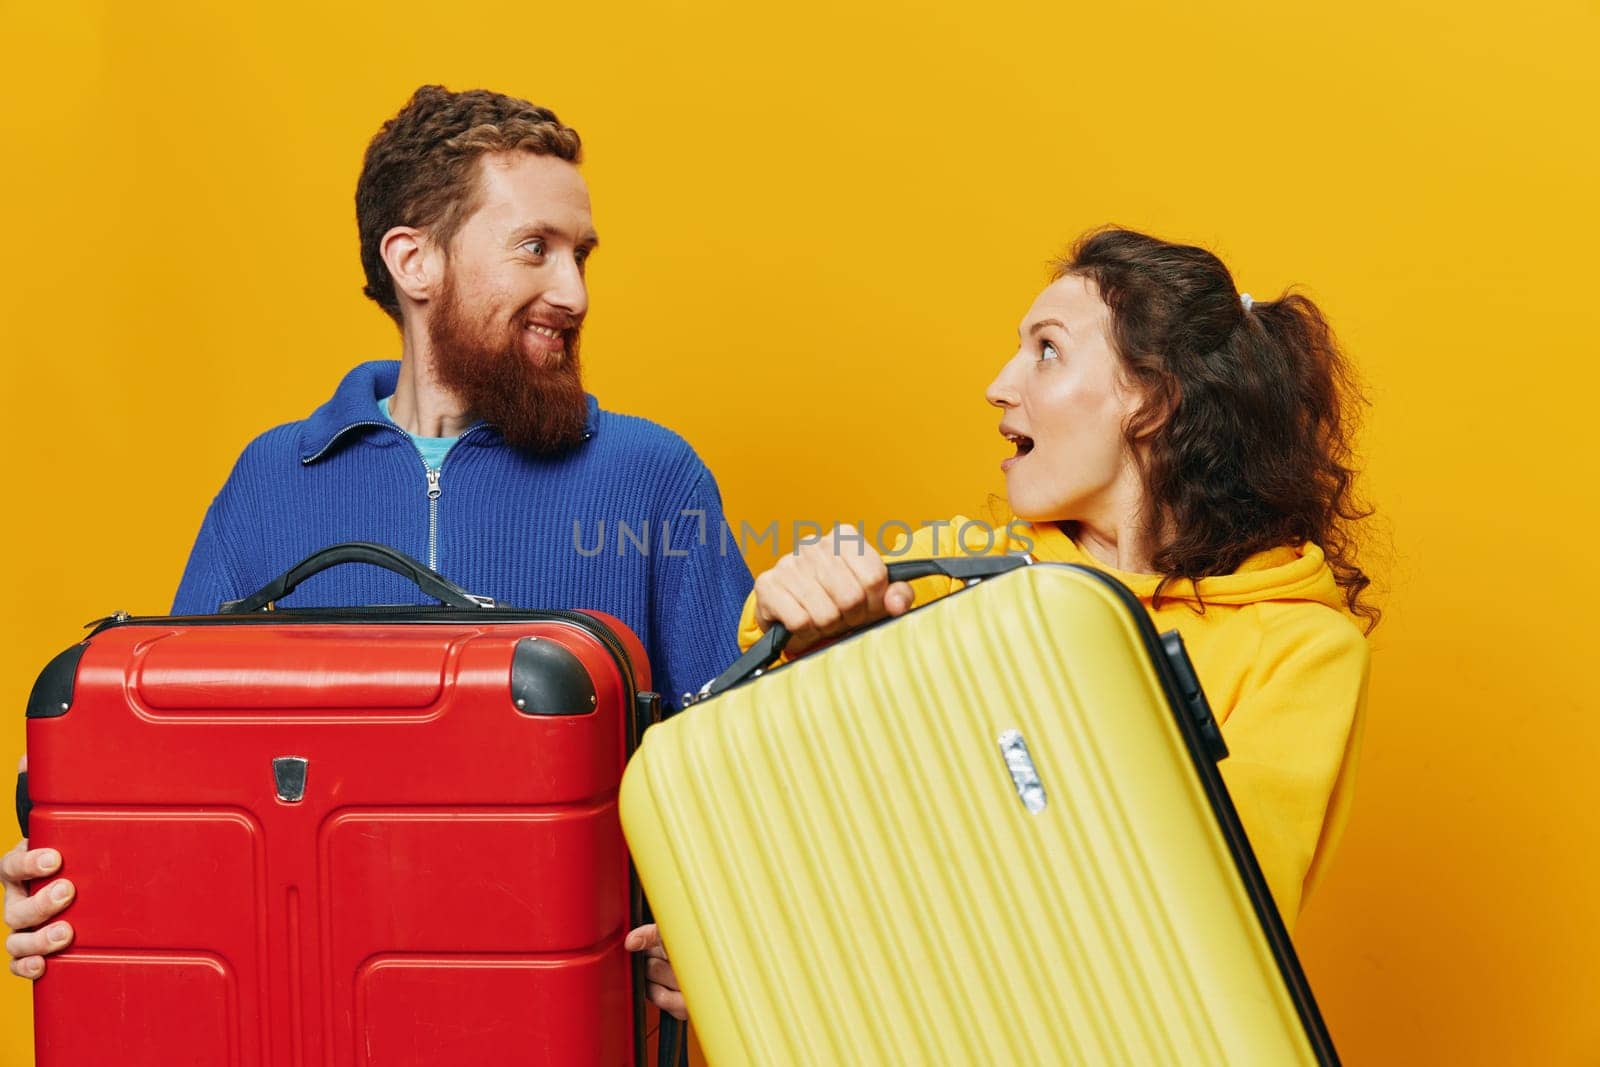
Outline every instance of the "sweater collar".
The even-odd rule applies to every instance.
[[[378,400],[393,394],[398,380],[400,361],[372,361],[359,364],[344,376],[332,397],[318,408],[302,423],[299,443],[302,462],[308,464],[324,456],[344,434],[359,427],[393,427],[394,423],[383,420],[377,408]],[[592,439],[599,429],[599,406],[594,395],[586,394],[588,410],[585,429],[586,439]],[[488,424],[478,422],[462,433],[463,437]]]

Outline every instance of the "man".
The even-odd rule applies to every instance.
[[[580,163],[580,137],[545,108],[486,91],[456,93],[424,86],[369,144],[355,196],[366,293],[394,319],[403,336],[400,362],[361,364],[347,374],[332,398],[304,420],[268,431],[248,445],[204,519],[174,603],[174,614],[213,613],[221,602],[246,596],[312,552],[340,541],[376,541],[416,556],[473,592],[524,608],[587,607],[617,615],[639,635],[649,653],[656,687],[670,698],[694,690],[736,658],[736,621],[753,581],[738,552],[723,552],[721,496],[710,472],[682,439],[647,420],[602,411],[580,384],[579,337],[588,308],[584,270],[598,243]],[[23,841],[0,862],[13,973],[37,979],[48,955],[71,943],[70,925],[51,921],[70,901],[74,888],[65,879],[29,897],[20,883],[56,874],[64,860],[52,850],[26,851]],[[403,579],[375,567],[342,566],[315,576],[284,600],[284,606],[416,603],[420,594]],[[629,944],[660,949],[650,927]],[[651,992],[682,1011],[668,988]]]

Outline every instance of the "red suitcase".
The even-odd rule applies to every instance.
[[[30,845],[59,847],[80,893],[69,914],[78,936],[35,986],[37,1067],[118,1063],[119,1067],[364,1065],[643,1064],[645,1020],[636,972],[621,940],[641,909],[615,807],[626,757],[659,709],[641,644],[623,624],[599,613],[518,611],[486,604],[398,553],[372,545],[344,545],[318,554],[258,594],[213,617],[108,619],[44,668],[28,704]],[[445,606],[257,612],[318,570],[355,560],[406,573]]]

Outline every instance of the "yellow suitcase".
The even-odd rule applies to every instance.
[[[727,684],[774,655],[785,635],[774,632],[709,689],[710,697],[647,732],[620,788],[623,827],[709,1064],[1331,1064],[1338,1059],[1214,763],[1227,753],[1176,633],[1158,637],[1142,605],[1114,579],[1087,568],[978,557],[894,563],[895,581],[938,572],[982,582],[741,685]]]

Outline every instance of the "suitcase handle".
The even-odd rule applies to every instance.
[[[895,561],[887,564],[888,580],[891,584],[933,576],[942,576],[969,583],[996,576],[1032,563],[1032,557],[1019,555],[965,556]],[[758,676],[779,659],[789,641],[790,633],[784,625],[775,621],[764,635],[723,673],[702,687],[693,702],[713,697],[742,682]]]
[[[28,786],[28,775],[26,771],[19,771],[17,780],[16,793],[16,812],[19,825],[23,838],[29,837],[29,826],[32,804]]]
[[[219,609],[220,614],[244,614],[267,610],[307,579],[336,565],[356,562],[374,565],[411,580],[427,595],[451,607],[465,609],[493,608],[495,604],[491,598],[474,595],[411,557],[384,545],[366,542],[348,542],[331,546],[316,552],[251,595],[237,600],[224,602]]]

